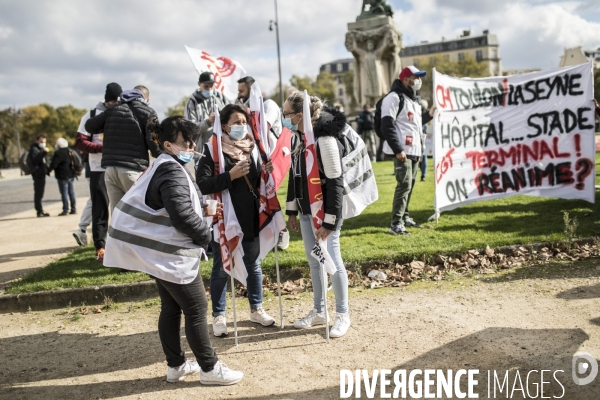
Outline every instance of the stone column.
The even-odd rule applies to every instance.
[[[399,54],[402,44],[402,36],[396,28],[393,20],[390,16],[378,15],[348,24],[348,30],[345,41],[346,48],[353,54],[355,59],[354,78],[354,95],[360,108],[367,103],[373,106],[383,96],[389,92],[392,82],[396,79],[401,68]]]

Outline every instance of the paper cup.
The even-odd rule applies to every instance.
[[[209,216],[213,216],[216,214],[217,210],[217,200],[207,200],[207,215]]]

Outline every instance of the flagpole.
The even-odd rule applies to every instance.
[[[329,323],[328,312],[327,291],[327,274],[325,270],[325,266],[323,265],[321,269],[322,271],[322,280],[324,303],[325,324],[326,334],[326,339],[328,343],[330,339],[329,332]]]
[[[326,339],[328,343],[330,341],[329,330],[328,306],[327,297],[327,273],[325,269],[325,265],[324,262],[321,268],[322,278],[322,287],[324,302],[325,325],[326,333]]]
[[[281,286],[280,277],[280,273],[278,259],[278,245],[276,244],[274,249],[276,266],[277,283],[278,287],[279,306],[280,316],[280,329],[284,329],[283,314],[282,307]]]
[[[238,346],[238,335],[237,322],[236,307],[235,284],[233,274],[234,263],[232,254],[230,249],[229,247],[230,267],[231,288],[232,294],[233,317],[234,319],[234,331],[235,345]]]

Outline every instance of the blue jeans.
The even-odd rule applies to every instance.
[[[260,244],[258,236],[253,242],[242,242],[242,248],[244,252],[243,260],[248,273],[247,282],[248,297],[251,310],[255,310],[262,307],[262,271],[259,258],[260,252]],[[226,315],[226,297],[227,285],[230,277],[223,268],[220,247],[216,242],[212,241],[211,244],[213,251],[213,267],[210,280],[210,293],[212,304],[212,316]]]
[[[420,164],[419,166],[421,170],[421,178],[425,178],[427,170],[427,164],[428,164],[427,160],[428,156],[427,155],[423,155],[421,158]]]
[[[59,192],[60,192],[63,205],[63,212],[69,212],[69,199],[71,206],[71,211],[76,212],[76,199],[75,195],[73,182],[75,178],[69,178],[67,179],[57,179],[58,184],[59,188]]]
[[[331,278],[336,301],[336,313],[341,313],[345,314],[349,312],[348,301],[348,277],[341,255],[339,239],[341,230],[341,224],[339,229],[332,232],[327,240],[327,249],[333,261],[337,271]],[[323,288],[321,279],[322,273],[322,269],[316,259],[310,254],[315,244],[315,239],[311,215],[300,215],[299,218],[302,237],[306,255],[309,264],[313,289],[314,308],[319,312],[323,312],[324,308]]]

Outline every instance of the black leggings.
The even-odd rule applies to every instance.
[[[185,334],[190,347],[203,371],[207,372],[212,370],[218,359],[211,344],[207,321],[208,302],[202,279],[199,273],[195,280],[188,284],[178,284],[165,281],[156,278],[157,287],[161,300],[161,311],[158,323],[158,329],[161,342],[169,367],[177,367],[186,362],[185,354],[181,347],[180,327],[181,321],[181,311],[185,316]]]

